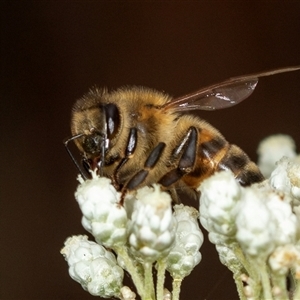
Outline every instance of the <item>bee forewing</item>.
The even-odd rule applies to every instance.
[[[260,77],[270,76],[272,75],[299,70],[300,66],[293,67],[290,67],[277,69],[260,73],[240,76],[231,78],[222,82],[203,88],[195,92],[173,100],[167,103],[162,109],[171,109],[176,112],[180,111],[201,110],[213,110],[227,108],[237,104],[249,97],[254,90]]]

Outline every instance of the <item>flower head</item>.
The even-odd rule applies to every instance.
[[[123,270],[117,265],[115,256],[103,247],[95,243],[88,240],[87,236],[74,236],[67,239],[65,243],[65,246],[61,251],[68,263],[69,267],[69,273],[72,279],[80,283],[85,290],[89,291],[92,295],[107,298],[119,296],[124,274]]]
[[[174,210],[174,216],[177,221],[176,239],[173,247],[167,257],[167,269],[171,274],[173,278],[183,278],[187,276],[201,260],[201,254],[199,250],[203,242],[203,235],[200,229],[197,221],[198,217],[198,213],[196,209],[182,205],[175,205]]]
[[[220,244],[233,238],[236,232],[235,217],[235,207],[241,196],[241,188],[235,179],[233,173],[229,171],[223,171],[218,173],[217,173],[205,180],[200,186],[198,190],[201,192],[200,205],[200,221],[203,227],[209,231],[209,237],[210,241],[216,244]]]
[[[298,202],[299,202],[300,198],[300,164],[286,157],[284,157],[276,163],[276,167],[272,173],[269,180],[272,187],[273,187],[277,190],[282,192],[289,196]]]
[[[174,240],[176,224],[172,216],[171,201],[170,195],[165,192],[160,191],[159,185],[155,185],[152,187],[144,187],[138,190],[136,196],[137,200],[135,203],[134,210],[132,214],[131,219],[129,242],[131,249],[136,255],[141,256],[144,260],[154,261],[167,253],[172,245]]]
[[[95,173],[92,173],[92,179],[84,181],[79,185],[75,194],[76,199],[78,202],[83,214],[82,223],[85,229],[92,233],[96,240],[98,242],[108,247],[124,244],[127,238],[127,213],[123,206],[119,205],[120,197],[120,193],[117,192],[109,179],[97,176]]]

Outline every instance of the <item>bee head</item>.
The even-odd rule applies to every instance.
[[[111,142],[120,130],[120,116],[119,111],[116,105],[111,103],[106,104],[98,103],[94,101],[87,101],[90,99],[80,99],[75,104],[72,113],[72,120],[71,125],[72,137],[65,141],[65,145],[71,158],[81,173],[82,175],[82,171],[68,147],[68,142],[73,140],[83,156],[83,162],[85,169],[93,169],[98,168],[101,174],[104,166],[105,154],[110,149]]]

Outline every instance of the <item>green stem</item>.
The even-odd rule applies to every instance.
[[[278,287],[280,292],[280,294],[278,295],[275,294],[274,297],[275,300],[289,300],[289,298],[286,285],[286,276],[284,275],[275,275],[272,273],[271,272],[272,278],[272,286],[274,287]]]
[[[270,278],[269,277],[266,264],[264,261],[258,261],[256,264],[257,267],[260,272],[262,286],[264,298],[262,299],[265,299],[272,300],[273,298],[271,290]]]
[[[172,289],[172,300],[179,300],[180,289],[182,281],[182,278],[174,278],[173,280],[172,287],[173,291]],[[159,300],[158,298],[157,300]]]
[[[253,264],[252,264],[248,262],[249,258],[245,256],[243,251],[242,250],[239,245],[235,245],[233,248],[233,250],[237,258],[242,265],[246,271],[248,276],[249,276],[256,282],[260,281],[259,280],[258,271],[257,273],[254,267],[253,269]]]
[[[237,289],[237,290],[239,297],[240,300],[247,300],[247,297],[245,296],[243,283],[241,279],[241,275],[239,272],[238,274],[234,274],[233,278],[234,278]]]
[[[146,297],[142,298],[146,300],[155,299],[154,287],[152,271],[152,263],[148,262],[147,262],[143,264],[144,268],[144,270],[145,276],[144,274],[145,280],[145,296]]]
[[[158,300],[163,299],[164,295],[164,283],[165,279],[166,261],[164,260],[159,260],[157,263],[157,278],[156,295],[157,293],[156,299]]]
[[[300,299],[300,280],[296,280],[296,288],[295,292],[293,296],[293,299],[296,300]]]
[[[125,246],[121,247],[115,247],[114,249],[117,254],[122,258],[126,267],[126,269],[130,275],[135,286],[139,295],[140,295],[143,300],[144,298],[145,293],[144,286],[144,282],[143,280],[137,271],[136,267],[133,263],[131,259],[128,254],[127,250]]]

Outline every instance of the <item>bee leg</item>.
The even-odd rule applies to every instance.
[[[125,156],[120,162],[116,168],[114,173],[112,176],[112,180],[115,184],[119,185],[118,174],[120,170],[131,157],[132,159],[137,143],[137,129],[135,128],[131,128],[130,131],[127,142],[126,150],[125,152]]]
[[[174,153],[178,156],[181,152],[182,154],[178,162],[177,168],[173,169],[169,172],[164,175],[159,181],[160,184],[165,187],[168,187],[176,182],[181,179],[182,176],[191,172],[194,168],[197,152],[198,130],[194,127],[191,126],[179,147],[175,149]]]
[[[130,190],[134,189],[142,183],[146,178],[149,173],[150,170],[153,169],[160,157],[166,145],[165,143],[161,142],[151,151],[144,165],[144,169],[141,170],[134,175],[128,182],[124,188],[124,190]]]

